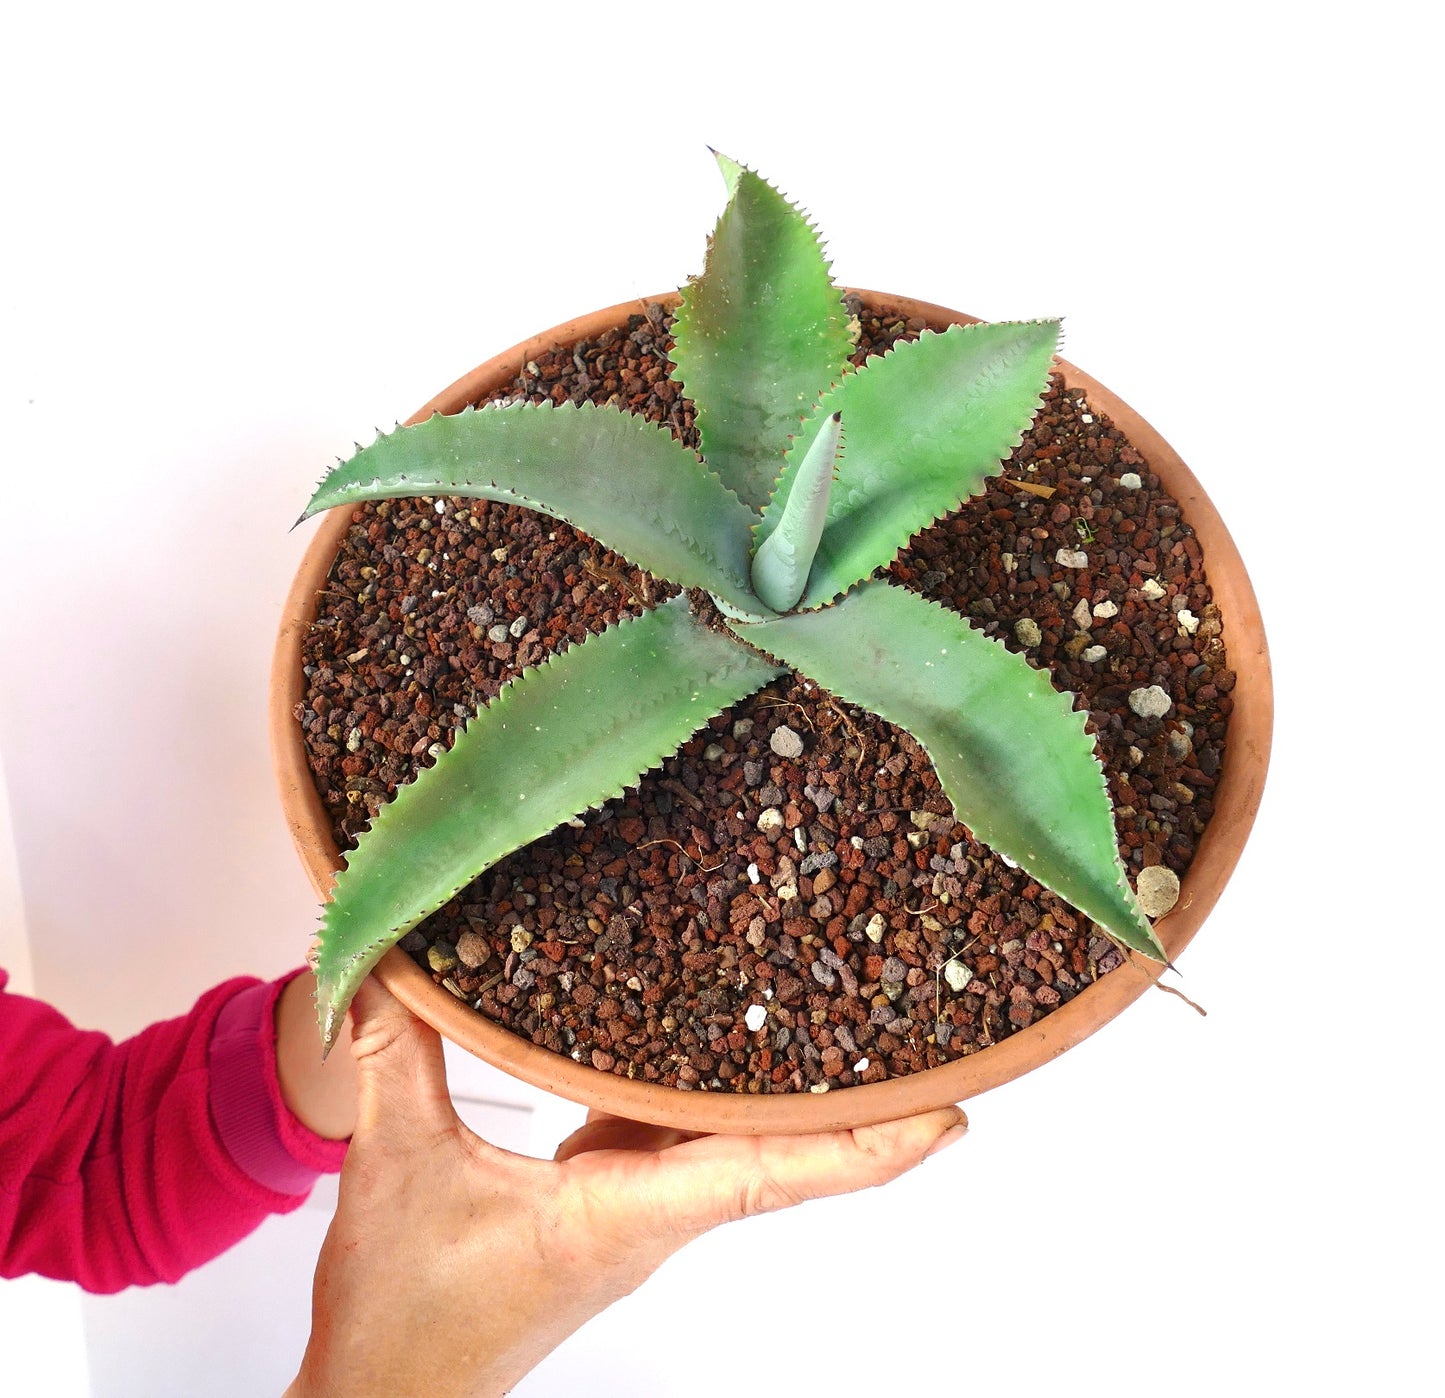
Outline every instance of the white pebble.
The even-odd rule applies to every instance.
[[[1080,599],[1073,611],[1072,618],[1075,624],[1081,629],[1088,629],[1092,626],[1093,614],[1092,609],[1086,599]]]
[[[1140,589],[1143,595],[1150,600],[1158,600],[1165,596],[1165,589],[1156,579],[1150,578],[1145,580]]]
[[[764,1005],[758,1004],[750,1005],[745,1014],[745,1023],[748,1031],[755,1032],[763,1027],[767,1017],[767,1011]]]
[[[1042,632],[1036,621],[1026,617],[1021,619],[1015,624],[1014,633],[1018,642],[1027,649],[1036,646],[1042,641]]]
[[[882,942],[887,923],[881,914],[875,913],[870,919],[865,928],[865,934],[870,942],[877,944]]]
[[[864,1056],[858,1060],[853,1066],[853,1073],[860,1074],[866,1071],[870,1065],[870,1060]]]
[[[972,975],[968,968],[956,960],[949,960],[943,968],[943,976],[950,989],[955,992],[962,992],[971,981]]]
[[[1200,623],[1199,618],[1188,609],[1184,608],[1177,613],[1176,620],[1182,632],[1189,635],[1194,635],[1197,631]]]
[[[756,828],[762,833],[770,835],[775,834],[782,829],[785,823],[782,812],[777,807],[769,807],[761,812],[756,823]]]
[[[1082,653],[1082,658],[1086,663],[1095,664],[1106,658],[1108,650],[1102,645],[1088,646]]]
[[[1142,486],[1142,481],[1139,475],[1133,472],[1127,472],[1120,476],[1119,483],[1123,488],[1130,490],[1139,490]]]
[[[772,751],[778,755],[789,759],[799,757],[805,749],[802,740],[796,731],[786,725],[780,725],[770,734],[769,744]]]
[[[1119,611],[1118,605],[1111,600],[1106,600],[1097,604],[1093,608],[1094,617],[1100,619],[1110,619],[1118,615]]]
[[[747,876],[751,884],[758,884],[760,881],[760,873],[756,863],[750,863],[747,867]]]
[[[1071,569],[1083,569],[1088,567],[1088,556],[1084,551],[1065,548],[1061,548],[1056,552],[1055,561],[1059,566]]]
[[[1132,711],[1143,718],[1161,718],[1169,711],[1172,702],[1166,691],[1159,685],[1137,688],[1128,695],[1128,702]]]

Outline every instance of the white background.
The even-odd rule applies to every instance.
[[[329,459],[410,411],[476,361],[572,314],[676,285],[697,268],[723,193],[706,142],[755,165],[808,207],[827,234],[838,277],[1000,318],[1066,314],[1066,354],[1142,411],[1200,475],[1246,556],[1266,618],[1278,681],[1274,767],[1251,847],[1181,969],[1207,1020],[1157,994],[1051,1067],[972,1103],[969,1139],[890,1188],[736,1226],[703,1240],[550,1357],[518,1393],[653,1396],[887,1391],[1170,1395],[1424,1393],[1440,1306],[1439,1051],[1426,1032],[1440,1005],[1438,689],[1426,675],[1439,640],[1438,114],[1435,21],[1406,21],[1403,5],[955,6],[945,19],[911,6],[409,6],[36,6],[4,23],[0,279],[0,818],[0,915],[4,961],[79,1022],[126,1035],[234,972],[277,973],[301,958],[316,911],[277,814],[263,704],[277,610],[308,534],[286,530]],[[318,1201],[175,1288],[83,1303],[67,1286],[0,1284],[1,1391],[18,1395],[273,1394],[294,1372],[324,1208]],[[526,1113],[476,1108],[503,1138],[546,1152],[572,1115],[514,1091]],[[460,1084],[472,1097],[509,1097],[480,1072]]]

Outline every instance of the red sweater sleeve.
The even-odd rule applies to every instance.
[[[290,1211],[303,1202],[318,1173],[339,1168],[345,1145],[314,1136],[285,1109],[275,1074],[273,1010],[282,982],[234,979],[205,994],[187,1016],[156,1024],[118,1045],[99,1032],[79,1030],[47,1004],[5,992],[6,974],[0,970],[0,1277],[33,1273],[73,1281],[96,1293],[176,1279],[248,1235],[269,1213]]]

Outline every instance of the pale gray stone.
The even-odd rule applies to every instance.
[[[782,757],[790,759],[801,756],[804,749],[803,741],[798,733],[787,725],[779,725],[770,736],[769,743],[773,752]]]
[[[1128,702],[1132,711],[1143,718],[1160,718],[1167,714],[1172,703],[1166,691],[1157,684],[1132,690],[1128,697]]]
[[[1180,883],[1176,874],[1168,866],[1149,866],[1140,871],[1136,886],[1141,906],[1149,918],[1156,919],[1166,914],[1176,905],[1180,891]]]

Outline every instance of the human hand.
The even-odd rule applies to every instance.
[[[795,1137],[699,1136],[597,1115],[561,1144],[552,1162],[516,1155],[483,1142],[461,1123],[448,1094],[440,1038],[371,978],[354,1001],[353,1048],[359,1075],[359,1118],[341,1177],[338,1209],[317,1262],[310,1343],[288,1398],[424,1394],[439,1398],[503,1394],[583,1322],[634,1289],[682,1244],[724,1221],[887,1182],[964,1133],[967,1121],[956,1107],[856,1130]],[[457,1325],[457,1309],[467,1300],[470,1323]]]

